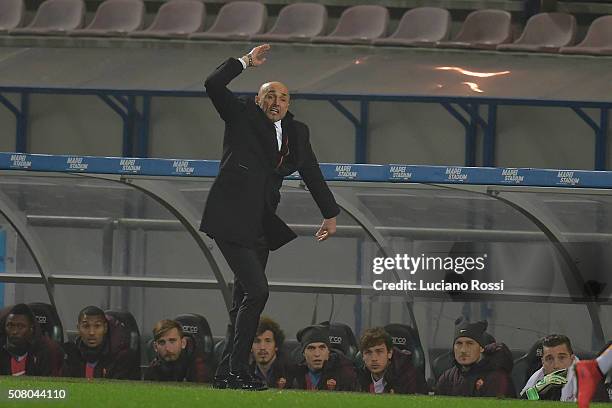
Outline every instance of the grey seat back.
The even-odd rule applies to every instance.
[[[405,12],[400,21],[396,30],[389,38],[398,38],[419,41],[428,41],[432,42],[446,40],[449,36],[451,21],[451,17],[449,11],[445,9],[436,7],[419,7]]]
[[[0,3],[0,30],[6,30],[15,28],[20,26],[23,22],[24,17],[25,13],[25,5],[24,0],[2,0]]]
[[[141,28],[143,24],[145,10],[144,3],[140,0],[105,0],[98,8],[92,21],[85,29],[98,29],[122,31],[133,31]]]
[[[170,0],[161,6],[153,22],[147,30],[181,33],[191,33],[201,31],[205,17],[205,6],[201,1],[195,0]]]
[[[327,21],[327,11],[324,5],[316,3],[297,3],[286,6],[281,10],[273,27],[267,34],[274,34],[292,36],[300,36],[311,37],[319,35],[324,31]]]
[[[565,46],[573,43],[576,35],[576,21],[575,17],[566,13],[553,12],[555,13],[542,13],[534,15],[528,21],[522,34],[515,43],[518,44],[528,44],[548,46]]]
[[[612,15],[608,15],[597,18],[593,21],[583,41],[577,46],[580,47],[588,46],[591,47],[612,47]]]
[[[85,5],[83,0],[45,0],[39,7],[32,22],[26,27],[29,28],[59,30],[72,30],[81,27],[83,23],[85,11]]]
[[[265,22],[267,17],[267,11],[265,6],[261,3],[249,1],[235,1],[225,5],[221,8],[217,17],[211,28],[206,33],[233,33],[256,34],[262,32],[265,26]]]
[[[389,17],[388,9],[384,7],[376,5],[358,5],[349,8],[344,11],[341,16],[336,27],[328,37],[345,37],[369,39],[379,38],[385,36],[387,32]]]
[[[477,10],[469,14],[463,24],[459,32],[453,41],[458,42],[485,44],[501,44],[509,41],[511,37],[511,16],[509,12],[501,10],[489,9],[484,10]]]

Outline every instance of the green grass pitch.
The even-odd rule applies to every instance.
[[[440,408],[529,407],[535,408],[558,407],[576,407],[573,403],[538,402],[481,398],[459,398],[428,396],[377,395],[361,393],[310,392],[287,390],[282,391],[274,390],[255,392],[211,389],[208,385],[101,380],[67,379],[0,376],[0,408],[41,407],[70,407],[97,408],[106,407],[171,408],[212,407],[235,408],[291,408],[295,407],[332,408],[410,408]],[[66,399],[30,399],[8,400],[8,389],[43,390],[66,390]],[[592,404],[593,407],[604,407],[608,404]]]

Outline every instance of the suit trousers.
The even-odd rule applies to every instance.
[[[226,376],[229,372],[236,373],[247,373],[249,369],[249,357],[260,317],[269,296],[268,285],[265,270],[269,253],[269,249],[265,237],[261,236],[257,241],[255,248],[248,248],[235,243],[219,239],[214,239],[234,274],[233,299],[232,307],[229,313],[230,321],[226,334],[225,345],[220,363],[216,371],[217,376]]]

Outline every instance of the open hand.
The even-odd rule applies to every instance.
[[[321,226],[315,235],[316,239],[320,242],[325,240],[332,235],[336,233],[336,218],[335,217],[328,219],[324,219]]]
[[[264,44],[254,48],[250,51],[248,55],[250,55],[252,59],[252,64],[253,66],[257,66],[261,65],[266,61],[266,57],[265,56],[267,52],[271,47],[269,44]]]

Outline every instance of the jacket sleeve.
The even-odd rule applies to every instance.
[[[324,218],[329,219],[338,215],[340,210],[335,200],[333,195],[324,179],[316,157],[312,149],[309,139],[309,130],[307,126],[303,125],[306,137],[305,146],[304,159],[298,169],[298,171],[312,195]]]
[[[59,344],[55,342],[52,342],[51,349],[51,376],[58,377],[62,376],[62,373],[65,355],[63,350]]]
[[[154,361],[146,368],[144,373],[143,380],[146,381],[160,381],[157,368],[156,362]]]
[[[451,387],[449,378],[449,370],[448,370],[441,374],[441,375],[438,379],[436,386],[435,393],[437,395],[451,395]]]
[[[37,369],[38,375],[45,376],[57,377],[61,376],[64,359],[64,351],[58,343],[45,337],[41,337],[39,345],[40,349],[39,353],[37,353]]]
[[[418,372],[409,359],[401,367],[397,375],[390,375],[389,381],[390,387],[395,393],[404,394],[410,394],[425,393],[425,383],[424,378],[422,379],[422,374]],[[396,352],[400,352],[398,349]]]
[[[226,86],[243,71],[243,67],[240,61],[234,58],[229,58],[222,64],[216,68],[214,72],[209,75],[205,82],[206,91],[217,111],[225,122],[230,122],[239,114],[242,109],[242,104],[238,99]]]
[[[107,378],[120,379],[141,380],[140,367],[140,356],[134,351],[129,349],[118,352],[116,356],[114,356],[114,360],[108,375]]]
[[[485,386],[479,396],[492,397],[497,397],[516,398],[516,394],[514,385],[508,373],[502,370],[496,370],[490,374],[486,380]]]
[[[210,377],[209,368],[203,356],[194,356],[193,367],[193,381],[199,383],[205,383],[210,381]]]
[[[356,369],[351,361],[347,358],[341,358],[337,360],[338,368],[336,377],[338,381],[337,385],[336,390],[341,391],[357,391],[360,389],[359,382]]]

